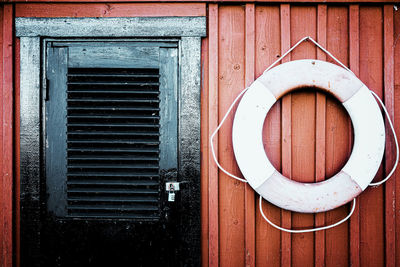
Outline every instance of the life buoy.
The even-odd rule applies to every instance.
[[[261,75],[249,88],[243,96],[236,111],[232,131],[233,148],[237,163],[242,173],[252,188],[264,198],[270,202],[284,209],[298,212],[309,213],[321,212],[333,209],[350,201],[358,195],[367,187],[374,177],[381,163],[384,151],[385,141],[385,128],[380,109],[369,89],[356,77],[351,73],[336,65],[323,61],[306,59],[288,62],[278,66]],[[265,152],[262,140],[263,125],[267,114],[274,103],[285,94],[301,88],[316,88],[328,92],[340,100],[350,116],[354,131],[354,142],[352,152],[349,159],[341,171],[329,179],[318,183],[301,183],[286,178],[275,169],[269,160]]]

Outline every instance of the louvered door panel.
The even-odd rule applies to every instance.
[[[68,68],[67,103],[67,210],[69,216],[78,217],[127,218],[157,218],[160,213],[159,200],[160,196],[159,165],[159,138],[160,134],[159,113],[159,69],[144,69]]]
[[[46,166],[47,210],[60,218],[158,220],[165,218],[163,211],[165,195],[163,184],[166,180],[177,179],[177,49],[173,47],[158,47],[159,43],[152,43],[142,47],[135,43],[98,43],[68,43],[58,42],[49,44],[48,53],[46,117]]]

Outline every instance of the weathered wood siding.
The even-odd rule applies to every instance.
[[[202,266],[400,266],[400,183],[395,176],[384,186],[367,189],[358,199],[357,209],[351,220],[333,229],[322,232],[292,235],[280,232],[267,224],[260,215],[256,197],[250,187],[228,177],[217,169],[210,156],[209,137],[237,94],[254,80],[275,60],[302,37],[309,35],[325,46],[360,77],[362,81],[384,99],[391,115],[395,118],[396,130],[400,132],[400,11],[395,11],[392,4],[342,4],[296,4],[286,0],[279,3],[240,3],[236,4],[210,3],[117,3],[110,4],[52,3],[19,3],[3,5],[0,9],[1,47],[0,51],[2,80],[0,84],[1,102],[0,167],[2,171],[0,183],[0,266],[11,266],[12,261],[19,266],[19,143],[19,39],[12,39],[13,17],[113,17],[148,16],[208,16],[208,37],[203,39],[202,62],[202,181]],[[330,96],[310,91],[303,91],[286,96],[273,107],[266,120],[264,130],[264,142],[266,150],[275,167],[287,176],[299,181],[318,181],[331,176],[343,166],[351,151],[352,136],[350,120],[341,105]],[[264,212],[275,222],[284,226],[296,228],[311,227],[334,222],[344,217],[350,209],[346,206],[324,214],[309,215],[286,212],[264,202]],[[221,130],[216,143],[221,164],[235,174],[241,175],[234,160],[231,142],[232,115]],[[304,43],[285,60],[307,58],[330,59],[310,43]],[[393,143],[388,143],[385,163],[375,179],[380,179],[390,167],[394,157]]]
[[[315,4],[311,5],[281,4],[248,4],[242,5],[209,4],[209,34],[203,45],[203,60],[204,64],[202,105],[203,157],[203,227],[203,266],[264,266],[400,266],[400,223],[399,219],[400,187],[394,176],[386,185],[375,188],[368,188],[358,199],[357,209],[351,220],[335,228],[317,233],[293,234],[282,233],[268,225],[259,214],[257,199],[248,186],[230,178],[216,168],[207,145],[208,138],[238,93],[249,84],[292,45],[305,36],[313,37],[356,73],[365,84],[385,100],[390,114],[395,117],[397,131],[399,131],[400,47],[400,11],[395,11],[392,5],[349,5]],[[340,103],[331,97],[311,90],[289,94],[276,104],[270,112],[264,126],[264,143],[266,151],[276,168],[294,180],[306,182],[319,181],[331,176],[341,169],[351,152],[352,138],[352,128],[348,115]],[[266,213],[275,223],[296,229],[318,226],[335,222],[346,216],[349,211],[350,205],[322,214],[314,215],[293,213],[281,210],[264,201],[263,206]],[[240,176],[233,154],[231,140],[232,114],[221,130],[216,144],[220,161],[224,167]],[[308,41],[297,48],[285,61],[307,58],[315,58],[332,61]],[[389,132],[384,164],[376,176],[377,181],[391,168],[394,156],[393,141]]]
[[[13,177],[14,170],[13,155],[14,151],[13,146],[14,142],[13,131],[13,118],[14,114],[13,107],[13,54],[13,5],[0,6],[0,38],[1,42],[0,51],[0,70],[1,74],[0,91],[0,266],[11,266],[12,262],[13,248]]]

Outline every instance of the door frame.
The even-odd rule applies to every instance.
[[[21,161],[20,165],[21,187],[21,243],[21,257],[28,256],[32,259],[40,255],[40,220],[42,212],[41,185],[40,180],[43,175],[43,157],[44,153],[42,99],[46,87],[42,65],[45,54],[42,49],[44,38],[63,38],[67,39],[78,38],[132,38],[171,38],[178,39],[179,48],[178,91],[178,179],[186,181],[190,184],[181,192],[181,201],[179,209],[182,214],[180,228],[182,243],[186,245],[186,253],[187,259],[183,259],[188,265],[200,265],[200,235],[201,231],[200,218],[200,125],[201,37],[206,37],[206,17],[132,17],[130,18],[15,18],[16,37],[20,37],[20,147]]]

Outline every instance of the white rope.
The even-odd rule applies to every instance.
[[[223,168],[220,164],[217,158],[214,150],[213,139],[220,129],[236,103],[240,98],[249,88],[244,88],[239,94],[232,103],[225,114],[223,118],[215,130],[210,137],[210,143],[212,155],[215,162],[219,169],[232,178],[247,183],[245,179],[235,176]],[[345,218],[338,222],[333,224],[322,227],[300,230],[294,230],[283,228],[273,223],[267,218],[263,212],[262,207],[262,198],[260,195],[259,201],[260,211],[264,219],[272,226],[282,231],[290,233],[301,233],[312,232],[329,229],[334,227],[344,222],[349,219],[352,215],[355,208],[356,200],[354,197],[352,208],[349,214]],[[357,77],[350,69],[335,57],[331,53],[312,38],[310,36],[306,36],[300,40],[267,68],[264,72],[265,73],[268,71],[284,58],[299,45],[304,41],[309,40],[315,44],[319,48],[324,52],[330,56],[333,60],[345,69]],[[386,178],[379,182],[368,184],[371,186],[378,186],[387,181],[391,177],[395,170],[397,166],[399,159],[399,147],[398,142],[394,128],[389,115],[385,106],[378,96],[371,90],[370,90],[384,110],[385,113],[392,131],[396,146],[396,160],[393,168]]]
[[[217,165],[224,173],[233,178],[242,182],[246,183],[248,182],[244,179],[236,176],[230,173],[223,168],[218,161],[214,149],[213,141],[214,137],[222,126],[226,119],[229,114],[233,108],[236,103],[239,99],[248,89],[249,88],[245,88],[235,99],[224,116],[220,123],[212,134],[210,138],[210,142],[211,150],[213,157],[214,160]]]
[[[385,179],[382,180],[378,182],[368,184],[370,185],[368,186],[378,186],[384,183],[392,176],[396,169],[398,164],[399,158],[399,146],[395,130],[393,124],[391,120],[388,112],[384,104],[377,94],[371,90],[369,91],[374,95],[378,102],[382,107],[384,111],[391,129],[395,143],[396,147],[396,159],[394,165],[392,169]]]
[[[266,217],[263,211],[262,206],[262,198],[263,197],[259,196],[259,206],[260,212],[262,216],[270,225],[279,230],[290,233],[303,233],[312,232],[329,229],[339,225],[346,221],[347,220],[351,217],[355,209],[356,204],[356,200],[355,198],[353,199],[352,208],[349,214],[343,219],[333,224],[321,227],[316,228],[306,229],[294,230],[281,227],[275,224]]]
[[[334,56],[326,49],[317,42],[311,37],[309,36],[305,36],[307,37],[304,37],[300,40],[293,46],[287,51],[278,59],[269,66],[263,73],[265,73],[268,71],[279,62],[284,58],[299,45],[303,42],[307,40],[309,40],[312,42],[324,52],[330,56],[333,59],[340,65],[345,69],[351,73],[355,76],[356,76],[351,70]]]

